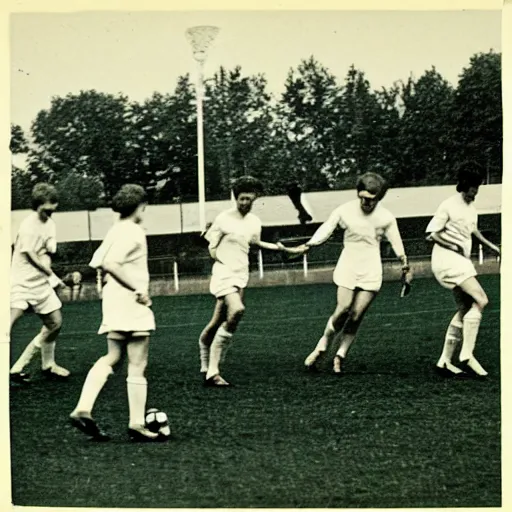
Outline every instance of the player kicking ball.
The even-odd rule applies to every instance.
[[[57,251],[56,230],[55,223],[51,217],[58,205],[58,195],[54,186],[44,183],[40,183],[34,186],[32,193],[32,212],[21,224],[15,241],[12,259],[10,283],[11,321],[10,331],[27,309],[31,308],[41,319],[43,326],[40,332],[27,346],[10,371],[10,381],[14,383],[25,383],[30,381],[29,375],[23,371],[39,350],[41,354],[41,367],[45,376],[64,380],[71,374],[68,370],[56,364],[55,359],[56,341],[62,326],[61,302],[54,289],[64,285],[51,269],[51,255]]]
[[[478,217],[474,202],[483,180],[480,167],[474,163],[464,163],[459,167],[457,193],[441,203],[427,227],[428,239],[434,243],[431,260],[433,274],[442,286],[452,291],[458,310],[450,322],[446,334],[442,353],[436,365],[438,372],[447,376],[457,376],[463,373],[478,377],[484,377],[488,375],[473,355],[483,311],[489,302],[486,294],[477,279],[477,272],[471,260],[472,235],[498,255],[501,250],[484,237],[477,228]],[[453,357],[461,342],[458,365],[453,365]]]
[[[249,275],[249,249],[251,244],[267,250],[280,251],[288,251],[282,244],[267,243],[261,240],[261,220],[251,212],[254,201],[263,193],[263,187],[260,181],[250,176],[243,176],[234,182],[233,191],[237,205],[219,214],[204,236],[209,243],[209,253],[215,261],[212,268],[212,275],[210,283],[210,292],[217,299],[212,318],[202,332],[199,340],[201,372],[204,376],[204,384],[208,387],[225,387],[230,385],[220,374],[219,365],[223,360],[244,312],[243,293],[248,283]]]
[[[330,342],[341,332],[340,344],[333,361],[333,372],[340,375],[345,360],[366,312],[381,288],[383,271],[380,250],[381,239],[386,236],[402,265],[403,282],[409,287],[412,276],[396,220],[392,213],[379,204],[387,192],[387,183],[379,174],[367,173],[360,177],[356,185],[358,199],[345,203],[334,210],[326,222],[320,227],[309,241],[293,250],[297,253],[305,252],[311,248],[325,243],[339,226],[344,232],[344,247],[334,271],[333,279],[337,287],[337,306],[328,321],[323,334],[313,351],[305,360],[306,369],[315,370],[327,352]]]
[[[147,381],[145,377],[145,370],[147,365],[150,334],[155,328],[155,322],[148,293],[150,279],[148,270],[146,234],[140,225],[147,201],[144,189],[137,185],[127,184],[122,187],[113,199],[113,210],[120,213],[120,218],[111,228],[90,262],[92,268],[101,268],[105,274],[105,285],[102,291],[102,320],[98,333],[107,335],[107,354],[97,360],[88,373],[78,403],[70,416],[71,424],[93,439],[100,441],[108,440],[109,436],[98,426],[92,416],[92,411],[97,398],[108,378],[113,372],[113,367],[119,363],[126,351],[128,359],[128,375],[126,380],[129,408],[129,418],[128,433],[132,441],[156,441],[159,435],[145,428],[145,411],[147,395]]]

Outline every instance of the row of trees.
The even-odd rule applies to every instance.
[[[501,54],[490,52],[473,56],[453,88],[434,67],[420,77],[397,83],[391,87],[373,91],[363,72],[352,65],[341,85],[333,74],[312,57],[289,71],[282,96],[278,100],[268,93],[265,75],[245,76],[239,66],[229,71],[221,67],[205,84],[207,99],[204,104],[205,162],[207,199],[228,198],[230,180],[242,174],[251,174],[264,180],[268,194],[285,194],[289,183],[297,182],[306,191],[353,187],[356,176],[370,169],[381,173],[395,186],[407,186],[454,183],[453,167],[455,162],[470,158],[481,163],[492,181],[501,181],[502,160]],[[140,183],[149,190],[152,202],[197,201],[196,115],[194,86],[188,75],[180,77],[172,94],[157,93],[142,103],[131,101],[125,96],[101,93],[94,90],[53,98],[49,109],[39,112],[27,135],[16,125],[12,126],[11,152],[26,155],[28,169],[12,168],[12,208],[27,208],[31,184],[39,179],[56,183],[61,193],[61,208],[66,209],[94,208],[108,202],[120,185],[127,182]]]

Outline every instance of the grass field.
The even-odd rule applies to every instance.
[[[165,409],[171,420],[174,438],[166,444],[129,444],[126,433],[128,415],[124,369],[111,378],[97,404],[94,415],[116,437],[108,444],[91,443],[67,424],[67,416],[76,403],[86,372],[105,348],[105,338],[95,335],[100,319],[100,302],[66,304],[57,360],[74,372],[69,383],[43,381],[34,362],[34,382],[28,386],[11,389],[13,500],[16,505],[114,507],[468,507],[501,506],[500,421],[499,276],[480,277],[491,301],[482,323],[476,354],[491,376],[485,381],[441,379],[431,370],[441,350],[445,329],[453,314],[452,297],[431,279],[417,280],[409,298],[398,299],[398,283],[387,283],[367,316],[341,378],[326,372],[311,375],[303,371],[303,360],[315,344],[334,305],[335,291],[332,285],[316,285],[249,289],[246,295],[247,311],[224,366],[223,375],[237,386],[231,389],[203,389],[199,376],[197,337],[211,314],[212,300],[209,296],[160,297],[153,300],[158,329],[151,342],[148,405]],[[12,355],[17,356],[39,327],[37,318],[29,315],[16,325],[12,341]]]

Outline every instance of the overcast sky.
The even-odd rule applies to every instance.
[[[219,26],[220,31],[208,56],[206,75],[211,74],[221,65],[230,68],[240,64],[245,74],[263,73],[267,76],[270,92],[281,93],[288,70],[298,65],[301,59],[313,55],[333,73],[341,83],[351,63],[364,71],[374,89],[390,85],[397,80],[405,80],[411,73],[417,77],[434,65],[447,80],[455,84],[462,69],[468,65],[470,56],[477,52],[501,51],[500,11],[416,12],[412,11],[234,12],[93,12],[50,14],[18,13],[11,16],[11,121],[28,130],[38,111],[49,107],[51,98],[90,89],[111,93],[122,92],[134,100],[143,100],[155,92],[172,92],[178,76],[195,70],[191,49],[184,35],[186,27],[206,24]]]

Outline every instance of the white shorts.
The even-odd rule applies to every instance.
[[[97,334],[103,334],[113,332],[146,332],[155,330],[155,321],[153,312],[150,307],[140,304],[136,300],[136,295],[131,291],[122,287],[111,280],[104,286],[102,294],[102,322]]]
[[[216,262],[213,267],[212,272],[212,276],[210,282],[210,293],[217,298],[223,297],[232,293],[236,293],[241,289],[246,288],[249,279],[249,275],[248,271],[233,272],[225,266]]]
[[[435,244],[432,253],[431,265],[433,274],[439,283],[445,288],[452,289],[461,284],[468,279],[477,275],[477,272],[472,261],[460,254]]]
[[[382,271],[382,264],[380,260],[363,262],[360,260],[358,261],[355,256],[346,253],[342,253],[333,273],[333,281],[339,287],[343,287],[351,290],[360,289],[365,291],[378,292],[382,285],[383,276]]]
[[[31,288],[18,285],[11,286],[10,303],[11,309],[19,309],[24,311],[31,307],[36,314],[41,315],[47,315],[62,308],[62,304],[54,289],[47,283]]]

